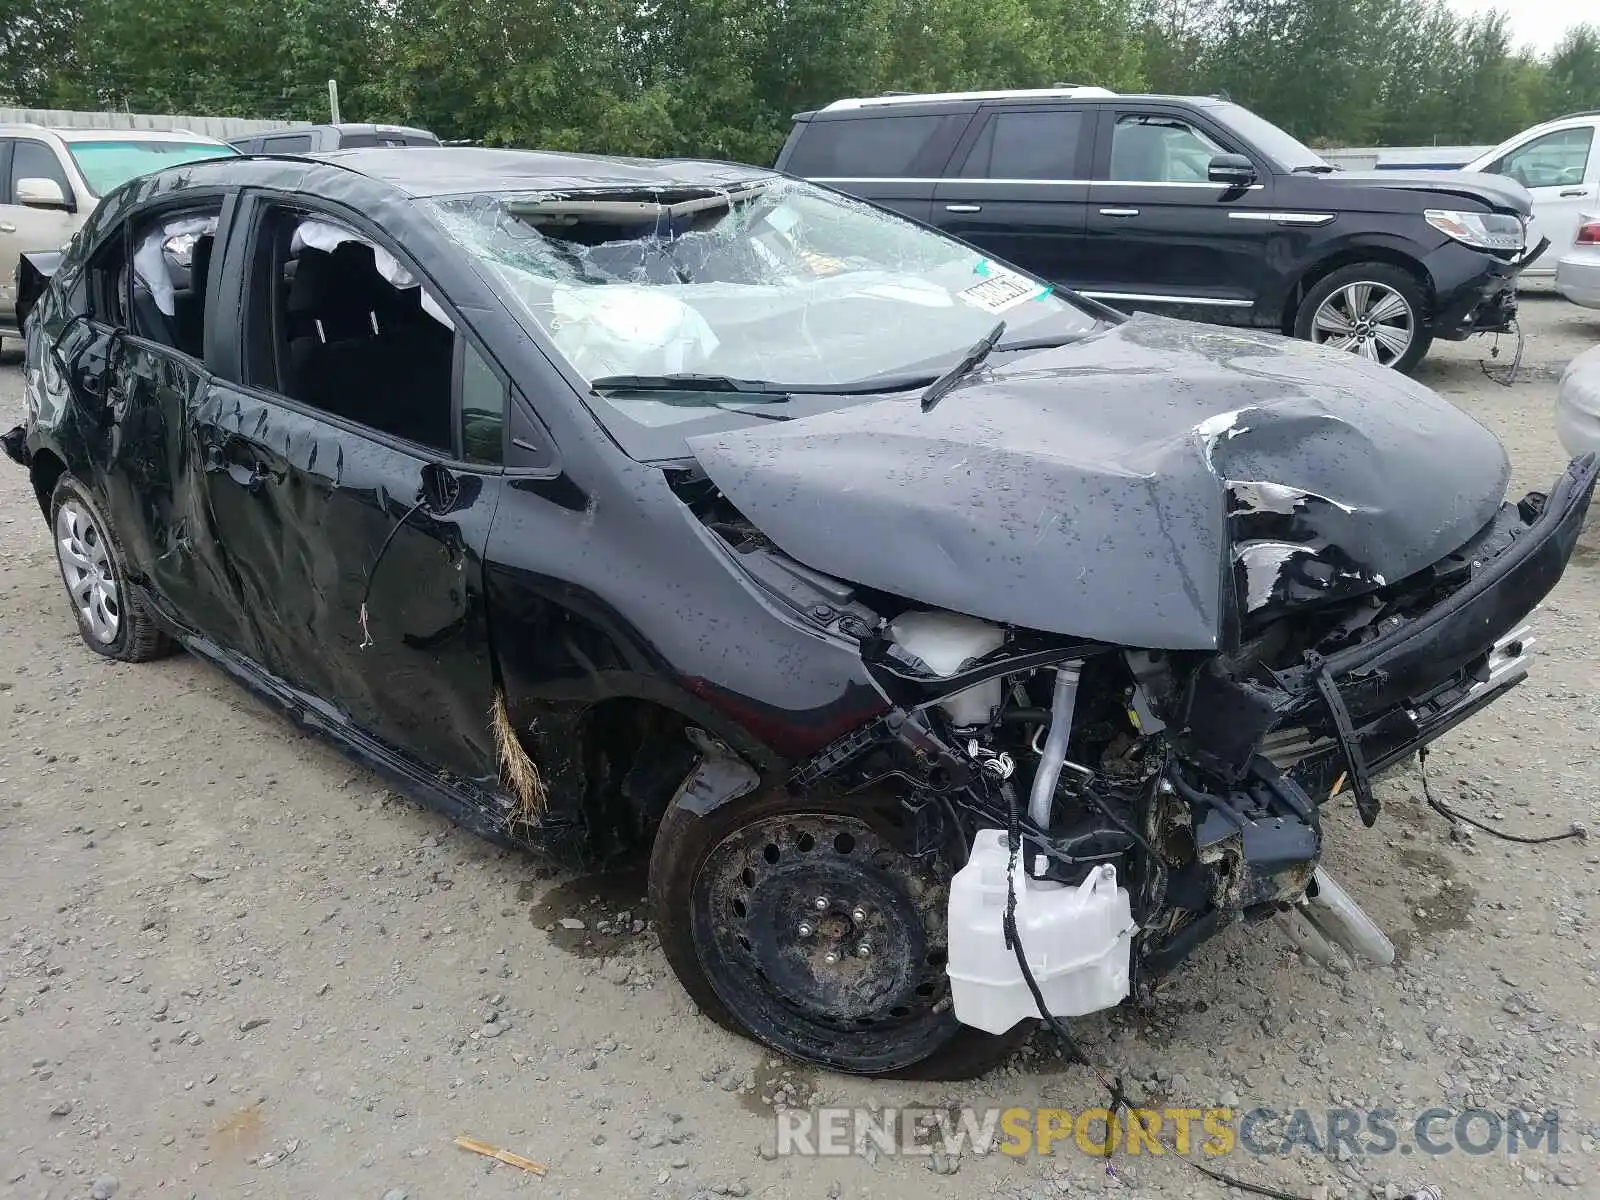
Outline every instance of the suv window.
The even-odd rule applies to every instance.
[[[164,213],[137,223],[133,226],[131,291],[127,309],[127,327],[132,335],[166,346],[198,360],[204,356],[204,324],[208,279],[221,206],[219,201],[207,206]],[[121,296],[126,275],[120,254],[112,254],[107,260],[119,272],[115,292]]]
[[[1207,182],[1211,157],[1227,152],[1205,134],[1181,119],[1163,114],[1126,114],[1118,117],[1114,128],[1111,149],[1109,179],[1115,181],[1168,182]]]
[[[937,133],[944,116],[921,114],[884,115],[808,121],[783,168],[793,174],[815,178],[888,178],[907,175],[921,151]]]
[[[270,154],[297,154],[311,150],[313,142],[312,136],[308,133],[273,136],[262,139],[260,152]]]
[[[11,173],[7,193],[14,201],[17,181],[29,178],[43,178],[55,181],[68,201],[72,201],[74,193],[53,149],[44,143],[29,139],[20,139],[14,142]]]
[[[969,152],[960,172],[963,177],[1002,179],[1065,180],[1075,179],[1077,159],[1085,117],[1081,110],[1058,110],[1054,111],[998,111],[993,113]]]
[[[1580,185],[1584,182],[1594,134],[1590,128],[1581,127],[1541,135],[1511,151],[1487,168],[1488,172],[1506,176],[1528,187]]]
[[[397,147],[424,146],[436,146],[438,142],[425,138],[394,133],[356,133],[342,135],[339,143],[342,148]]]
[[[275,392],[310,407],[453,456],[456,435],[452,414],[456,330],[453,321],[404,264],[382,246],[327,216],[287,206],[268,208],[255,241],[244,312],[245,383]],[[480,378],[472,387],[477,423],[490,405]],[[475,438],[480,454],[487,453],[487,435]]]

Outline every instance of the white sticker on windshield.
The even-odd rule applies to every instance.
[[[1001,313],[1029,300],[1041,298],[1049,293],[1051,289],[1014,272],[1000,268],[986,260],[981,260],[974,271],[983,277],[980,282],[958,293],[959,298],[971,305],[991,313]]]

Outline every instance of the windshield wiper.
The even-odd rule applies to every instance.
[[[839,395],[891,393],[925,385],[934,377],[928,374],[887,376],[843,383],[788,383],[743,379],[713,374],[676,373],[659,375],[621,375],[600,377],[591,381],[590,387],[597,391],[640,391],[725,392],[757,397],[770,395],[775,403],[793,395]]]
[[[1306,164],[1292,168],[1291,173],[1297,174],[1301,173],[1320,174],[1336,173],[1340,168],[1330,164]]]
[[[995,348],[1007,327],[1006,322],[1001,319],[987,335],[974,344],[956,364],[932,382],[922,394],[920,403],[922,412],[928,412],[964,377],[983,362]]]
[[[759,380],[742,380],[722,375],[683,373],[662,375],[621,375],[600,377],[590,382],[594,390],[643,391],[726,392],[753,395],[771,395],[786,398],[795,388]]]
[[[1027,350],[1057,348],[1082,340],[1084,333],[1047,335],[1005,342],[996,346],[995,351],[1000,353]]]

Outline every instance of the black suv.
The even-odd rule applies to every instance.
[[[1513,181],[1481,175],[1339,171],[1274,124],[1236,104],[1217,98],[1117,94],[1089,86],[1045,90],[924,95],[897,94],[841,101],[799,116],[776,164],[780,169],[849,192],[939,228],[1048,279],[1119,307],[1277,330],[1354,352],[1404,371],[1420,360],[1435,336],[1454,340],[1513,327],[1516,277],[1526,261],[1526,224],[1532,197]]]

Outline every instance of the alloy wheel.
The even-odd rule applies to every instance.
[[[120,631],[122,615],[121,600],[106,538],[84,505],[74,499],[67,499],[57,510],[55,530],[59,564],[70,596],[89,636],[107,646],[115,641]]]
[[[1331,348],[1351,352],[1384,366],[1392,366],[1406,354],[1416,335],[1416,316],[1407,300],[1396,290],[1384,284],[1368,281],[1355,281],[1335,290],[1318,307],[1313,318],[1311,332],[1313,341]]]

